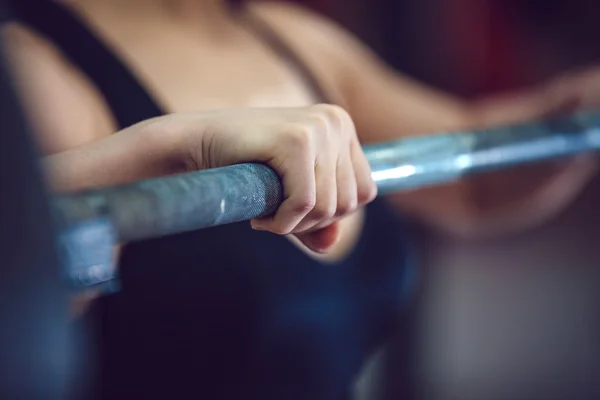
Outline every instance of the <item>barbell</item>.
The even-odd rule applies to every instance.
[[[61,241],[66,259],[66,276],[70,284],[77,288],[97,285],[112,281],[114,275],[113,250],[116,243],[134,241],[243,221],[272,214],[283,201],[283,191],[278,174],[265,164],[247,163],[209,170],[200,171],[147,180],[135,183],[55,197],[53,201],[61,230]],[[455,181],[469,175],[590,152],[600,149],[600,113],[581,113],[565,118],[475,131],[448,133],[410,138],[394,142],[365,147],[364,151],[372,169],[372,176],[378,187],[380,195]]]

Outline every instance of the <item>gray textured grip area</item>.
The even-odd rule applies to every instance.
[[[260,164],[242,164],[233,166],[149,180],[127,185],[57,198],[56,203],[59,215],[65,225],[70,226],[82,221],[109,216],[121,241],[129,241],[165,235],[243,221],[272,214],[282,202],[283,192],[280,178],[270,167]]]

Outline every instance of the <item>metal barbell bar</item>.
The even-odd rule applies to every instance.
[[[109,248],[118,242],[128,242],[248,220],[273,213],[282,202],[282,187],[278,175],[265,164],[248,163],[148,180],[130,184],[55,197],[54,201],[60,225],[63,229],[62,241],[67,252],[70,280],[80,287],[108,281],[112,273],[107,266]],[[600,114],[581,113],[567,118],[474,131],[422,136],[363,148],[372,169],[372,176],[378,187],[380,195],[455,181],[469,175],[595,151],[600,148]]]

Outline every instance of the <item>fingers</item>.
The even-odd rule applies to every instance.
[[[299,111],[303,116],[295,116],[298,120],[293,128],[279,134],[283,136],[290,136],[293,140],[279,140],[286,146],[278,149],[279,156],[270,163],[282,177],[284,189],[284,202],[273,217],[252,222],[254,229],[267,230],[283,235],[294,234],[306,245],[314,251],[322,252],[337,242],[340,233],[336,221],[354,212],[360,206],[372,201],[376,195],[376,188],[371,176],[370,168],[356,137],[355,129],[351,119],[344,110],[335,106],[321,105]]]
[[[333,222],[323,228],[298,234],[295,236],[307,247],[317,253],[325,253],[334,245],[339,241],[341,232],[339,222]]]
[[[357,186],[357,199],[358,205],[364,205],[374,200],[377,195],[377,187],[372,177],[370,165],[359,144],[358,140],[356,140],[351,143],[351,156],[356,178]]]
[[[350,148],[345,147],[343,152],[339,156],[336,167],[336,177],[338,185],[337,200],[337,205],[335,217],[339,218],[354,212],[358,206],[358,187],[357,178],[352,160]]]
[[[317,197],[314,161],[316,156],[314,139],[308,129],[302,128],[288,132],[289,138],[283,142],[288,148],[280,159],[275,158],[271,166],[277,170],[284,184],[284,200],[274,216],[262,219],[252,220],[252,228],[259,230],[267,230],[277,234],[284,235],[292,233],[298,225],[315,207]]]
[[[292,232],[303,232],[315,228],[317,225],[329,223],[336,214],[337,208],[337,196],[338,184],[336,181],[335,161],[327,160],[322,162],[317,162],[315,169],[315,175],[317,191],[315,206],[303,219],[295,228]]]
[[[321,105],[313,108],[317,114],[312,119],[318,128],[317,136],[318,152],[315,164],[315,175],[317,190],[317,197],[315,207],[294,230],[295,233],[317,229],[331,223],[338,212],[338,192],[345,191],[344,182],[337,180],[338,165],[341,155],[347,149],[346,138],[347,132],[344,131],[343,112],[332,106]],[[349,164],[342,166],[342,169],[349,169],[353,167]]]

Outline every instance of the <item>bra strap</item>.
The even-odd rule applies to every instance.
[[[117,58],[107,45],[88,28],[69,10],[53,1],[43,0],[14,0],[14,7],[17,20],[29,26],[51,40],[75,66],[91,79],[97,88],[103,95],[121,129],[131,126],[141,121],[163,115],[163,111],[142,86],[137,79],[123,62]]]

